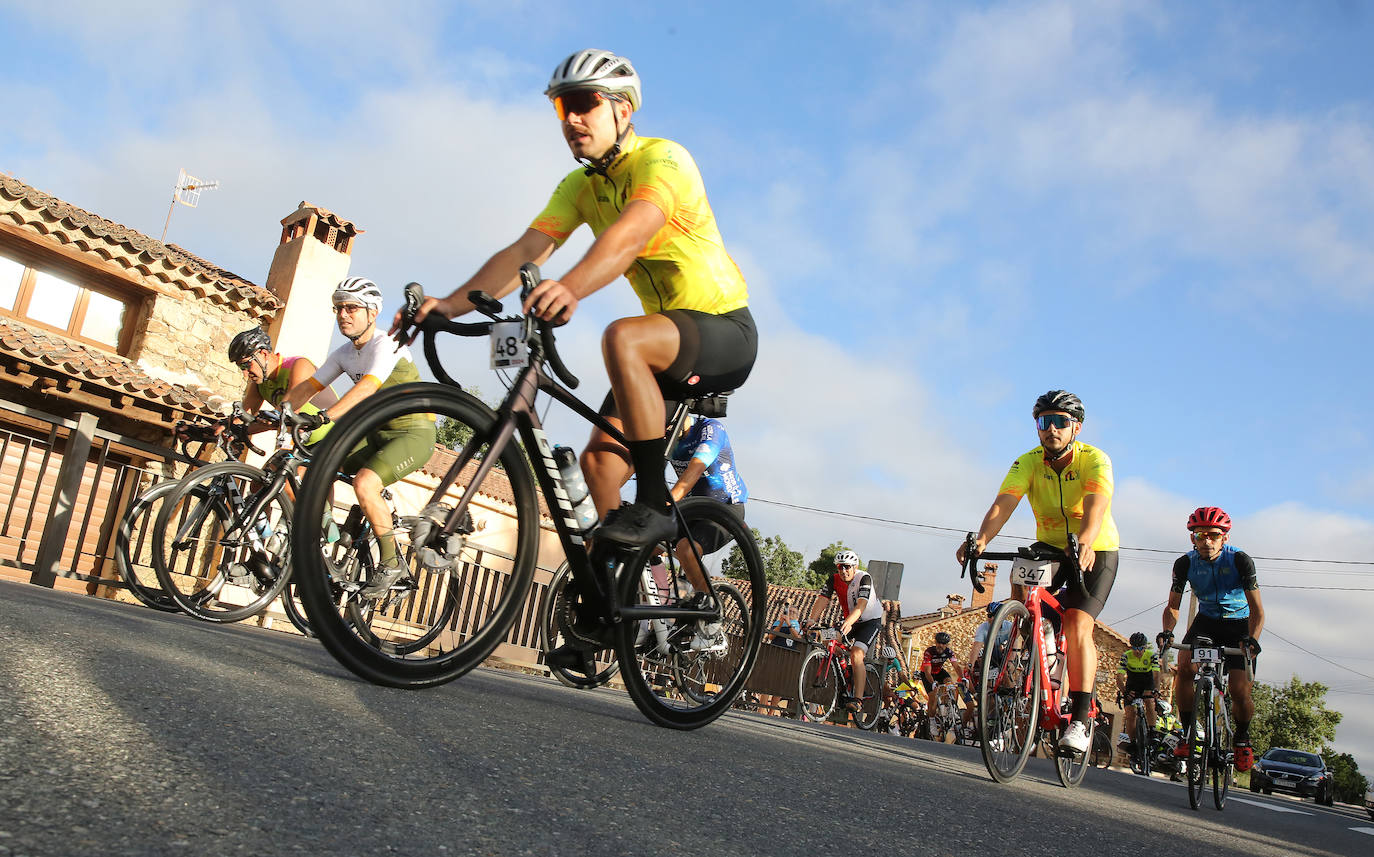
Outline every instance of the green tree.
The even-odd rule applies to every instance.
[[[1316,752],[1334,740],[1336,727],[1342,719],[1342,713],[1326,709],[1325,698],[1328,687],[1319,682],[1303,682],[1294,674],[1287,685],[1256,684],[1253,690],[1256,712],[1251,728],[1251,739],[1257,755],[1272,747],[1282,747]]]
[[[1334,778],[1334,791],[1335,799],[1342,802],[1361,804],[1369,787],[1367,779],[1360,773],[1355,759],[1348,753],[1337,754],[1331,748],[1323,748],[1321,754],[1328,767],[1332,770]]]
[[[766,580],[771,584],[783,586],[813,588],[807,585],[807,570],[801,553],[790,549],[780,536],[763,537],[757,528],[751,528],[762,558]],[[722,565],[722,570],[730,577],[743,577],[743,557],[737,545],[733,546],[729,555]]]
[[[436,429],[436,443],[450,450],[460,450],[472,436],[471,429],[455,420],[440,417]],[[478,388],[470,386],[464,388],[469,393],[485,402]],[[494,409],[496,405],[486,403]]]

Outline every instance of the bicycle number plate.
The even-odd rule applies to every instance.
[[[1222,661],[1220,650],[1216,648],[1198,648],[1193,650],[1193,662],[1199,664],[1218,664]]]
[[[1048,585],[1057,569],[1058,563],[1051,561],[1037,561],[1019,557],[1014,560],[1010,574],[1010,582],[1015,585],[1032,586],[1044,586]]]
[[[523,338],[523,322],[518,321],[494,322],[491,329],[491,369],[504,369],[524,367],[528,362],[528,352],[527,345]]]
[[[823,629],[820,633],[820,640],[827,641],[834,640],[839,638],[839,633],[836,629],[830,628],[828,629]]]

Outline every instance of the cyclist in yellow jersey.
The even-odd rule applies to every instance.
[[[1067,545],[1067,533],[1076,533],[1080,543],[1080,561],[1088,599],[1073,587],[1058,596],[1063,612],[1072,723],[1059,743],[1062,749],[1081,754],[1088,749],[1088,721],[1097,667],[1097,653],[1093,638],[1094,621],[1104,605],[1116,576],[1119,538],[1110,510],[1114,485],[1110,460],[1104,452],[1077,440],[1086,412],[1078,397],[1064,390],[1051,390],[1038,398],[1033,409],[1041,445],[1015,460],[978,531],[976,545],[980,553],[999,532],[1024,496],[1028,496],[1036,520],[1038,540],[1062,549]],[[962,565],[964,552],[962,544],[955,553]],[[1014,587],[1013,598],[1021,597]]]
[[[698,169],[685,149],[672,141],[635,136],[631,116],[641,103],[640,79],[628,60],[602,50],[581,50],[568,57],[555,68],[545,93],[553,102],[565,140],[580,166],[561,182],[543,211],[514,243],[496,253],[466,282],[444,299],[426,299],[416,318],[435,310],[452,317],[472,310],[469,294],[479,290],[500,298],[518,288],[518,268],[527,261],[542,265],[579,225],[587,223],[596,237],[588,253],[559,279],[543,280],[526,299],[523,308],[546,320],[568,321],[584,298],[624,274],[639,296],[645,316],[617,319],[606,330],[601,344],[612,390],[601,409],[627,436],[628,448],[595,428],[580,462],[599,514],[605,519],[594,535],[626,544],[643,544],[671,537],[676,529],[668,512],[664,470],[665,403],[704,393],[730,390],[745,382],[757,352],[757,336],[742,274],[724,248]],[[635,471],[644,475],[636,484],[636,503],[620,509],[620,489]]]

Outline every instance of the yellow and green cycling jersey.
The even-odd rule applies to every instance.
[[[279,368],[275,373],[265,376],[264,381],[256,385],[257,391],[262,400],[279,409],[290,385],[289,380],[293,365],[298,357],[280,358]],[[314,446],[332,429],[333,423],[326,423],[313,431],[307,441],[307,446]],[[308,402],[301,406],[298,413],[307,414],[317,413],[320,409]]]
[[[686,150],[674,141],[630,135],[623,145],[623,152],[608,168],[605,176],[578,168],[565,177],[530,228],[546,234],[560,246],[577,227],[586,222],[597,237],[619,218],[625,207],[634,200],[645,200],[661,211],[666,221],[624,273],[639,297],[646,314],[679,308],[720,315],[748,305],[747,289],[743,276],[725,249],[696,164]]]
[[[1044,461],[1044,448],[1038,447],[1016,458],[998,492],[1018,498],[1027,497],[1036,521],[1036,539],[1063,549],[1067,544],[1067,533],[1081,533],[1083,513],[1083,499],[1086,494],[1104,495],[1108,505],[1103,515],[1101,528],[1091,547],[1095,551],[1116,551],[1119,547],[1119,535],[1111,513],[1110,503],[1114,488],[1111,461],[1103,451],[1076,440],[1072,445],[1071,460],[1062,472],[1057,472]]]

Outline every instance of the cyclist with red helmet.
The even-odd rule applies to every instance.
[[[1194,548],[1174,562],[1170,594],[1162,619],[1161,647],[1172,641],[1184,590],[1190,584],[1198,602],[1197,614],[1182,639],[1188,644],[1201,635],[1219,646],[1248,648],[1252,658],[1260,654],[1259,638],[1265,621],[1255,565],[1250,556],[1227,543],[1232,524],[1229,514],[1217,507],[1199,507],[1189,516],[1187,524]],[[1254,761],[1248,730],[1255,713],[1250,683],[1241,656],[1228,655],[1225,659],[1236,727],[1234,745],[1236,770],[1249,771]],[[1185,735],[1193,719],[1192,652],[1180,651],[1174,696]],[[1188,748],[1181,744],[1175,754],[1186,756]]]

